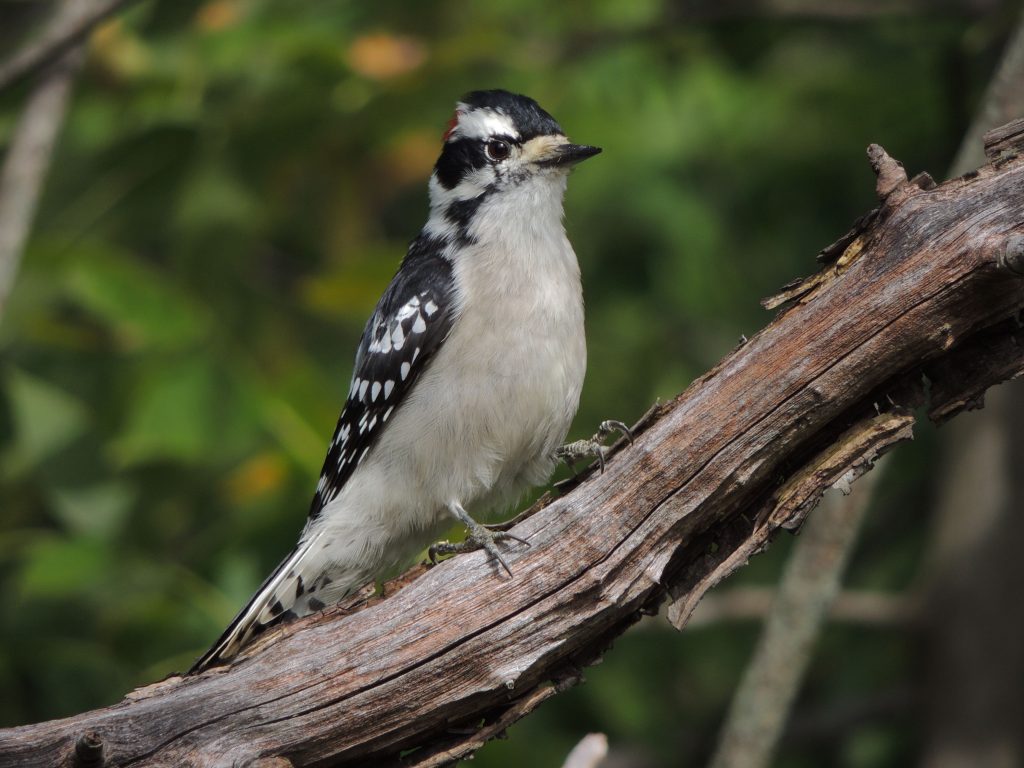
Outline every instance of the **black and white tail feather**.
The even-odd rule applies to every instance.
[[[443,256],[447,241],[425,234],[413,241],[400,267],[364,329],[359,345],[347,401],[339,419],[321,472],[305,529],[295,550],[279,564],[212,647],[191,668],[192,673],[233,655],[263,628],[278,621],[314,612],[340,600],[361,586],[368,576],[359,571],[350,574],[332,571],[323,530],[313,524],[336,497],[367,454],[452,329],[452,264]]]

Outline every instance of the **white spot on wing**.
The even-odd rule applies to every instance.
[[[400,323],[410,317],[418,311],[420,303],[419,296],[413,296],[407,303],[400,308],[396,315],[396,320]]]
[[[369,385],[369,380],[363,380],[359,387],[359,399],[364,401],[366,391]]]
[[[411,367],[410,363],[407,361],[401,364],[401,377],[403,381],[406,379],[410,371]]]
[[[394,409],[394,406],[390,406],[385,412],[383,415],[382,420],[386,422],[386,421],[389,417]]]
[[[428,300],[424,307],[424,311],[428,317],[432,316],[436,312],[438,308],[436,304],[432,300]]]
[[[389,398],[394,388],[395,381],[389,379],[385,382],[384,387],[384,395],[385,399]]]
[[[371,353],[386,353],[391,350],[392,344],[390,335],[385,329],[385,332],[375,339],[368,348]]]
[[[371,400],[375,402],[380,393],[382,386],[380,382],[374,381],[371,388]]]
[[[401,325],[397,325],[392,333],[392,342],[395,350],[401,350],[404,345],[405,337]]]
[[[426,325],[422,315],[417,314],[416,319],[412,327],[412,333],[423,333],[426,329]]]
[[[420,352],[420,347],[416,347],[412,356],[411,361],[414,363]]]

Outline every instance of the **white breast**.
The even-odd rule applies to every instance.
[[[553,466],[552,453],[565,436],[577,408],[586,366],[586,352],[579,267],[561,222],[562,185],[540,179],[500,198],[494,205],[483,204],[472,222],[476,243],[460,251],[454,265],[459,309],[452,333],[413,392],[408,410],[430,421],[422,426],[433,430],[445,447],[440,456],[417,456],[413,461],[433,474],[438,504],[456,499],[474,513],[485,514],[512,503],[529,486],[545,482]]]
[[[518,200],[502,195],[501,206],[483,204],[473,219],[475,243],[460,250],[454,260],[457,312],[452,332],[399,408],[371,452],[321,518],[333,539],[364,550],[361,560],[374,560],[374,555],[407,553],[425,545],[423,539],[450,526],[451,519],[445,505],[456,500],[477,517],[501,512],[531,486],[546,482],[554,465],[553,453],[563,440],[577,409],[587,363],[579,267],[561,222],[561,196],[564,186],[544,180],[517,189]],[[510,202],[520,207],[509,211]]]

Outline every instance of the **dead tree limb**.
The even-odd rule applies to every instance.
[[[985,388],[1023,371],[1024,248],[1015,247],[1024,220],[1024,121],[993,139],[991,165],[938,186],[923,176],[909,183],[900,166],[876,146],[870,150],[882,203],[839,243],[823,252],[824,272],[787,289],[777,319],[641,424],[635,444],[616,455],[606,471],[542,507],[514,529],[533,546],[510,554],[515,578],[504,578],[481,552],[460,556],[431,570],[413,570],[400,590],[349,615],[333,609],[269,633],[232,666],[187,678],[175,677],[136,691],[118,705],[71,718],[0,732],[0,765],[67,765],[77,740],[86,732],[102,741],[104,760],[122,766],[242,765],[279,756],[296,765],[440,765],[466,755],[556,692],[580,680],[582,668],[599,658],[618,634],[671,597],[677,621],[684,620],[707,590],[766,546],[777,529],[797,527],[826,489],[863,474],[881,452],[911,436],[914,409],[931,396],[929,411],[945,418],[972,404]]]

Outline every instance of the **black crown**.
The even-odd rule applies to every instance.
[[[552,135],[564,133],[558,122],[533,99],[501,89],[473,91],[462,98],[462,102],[473,109],[488,108],[509,115],[524,141],[542,135]]]

